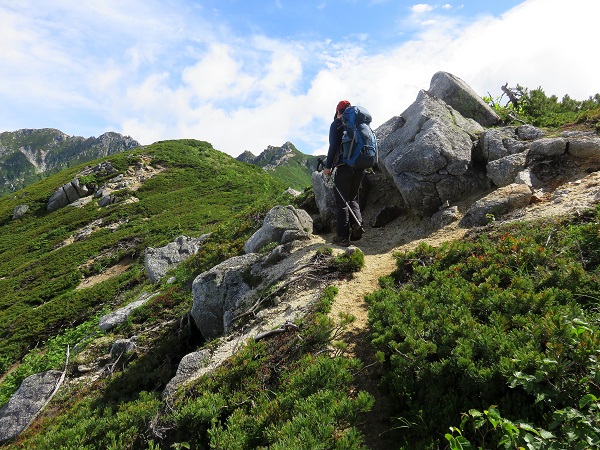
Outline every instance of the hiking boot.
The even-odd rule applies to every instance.
[[[350,244],[349,239],[340,237],[338,236],[334,236],[331,243],[336,244],[344,247],[348,247]]]
[[[351,241],[355,241],[360,240],[363,234],[363,230],[362,226],[353,224],[351,228],[350,239]]]

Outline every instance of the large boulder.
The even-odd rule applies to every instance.
[[[261,282],[260,275],[256,273],[257,267],[253,267],[260,260],[261,256],[255,252],[231,258],[217,265],[196,277],[192,285],[193,301],[191,316],[205,339],[213,339],[229,331],[236,315],[241,306],[249,303],[253,288]]]
[[[175,267],[184,260],[195,254],[199,251],[201,243],[208,237],[208,233],[196,238],[185,236],[179,236],[175,241],[170,243],[163,247],[158,248],[148,247],[145,252],[145,267],[150,280],[155,283],[159,281],[167,272]]]
[[[434,74],[430,83],[429,94],[443,101],[457,111],[463,116],[473,119],[481,125],[487,127],[495,125],[500,122],[500,118],[496,112],[466,83],[458,77],[449,73],[440,71]]]
[[[244,248],[246,253],[253,253],[258,251],[267,244],[274,242],[281,243],[285,232],[292,230],[307,234],[312,233],[313,229],[312,219],[308,213],[301,209],[295,209],[292,205],[282,206],[278,205],[271,209],[267,214],[263,222],[263,226],[252,235],[246,243]]]
[[[39,413],[46,403],[51,397],[61,377],[61,372],[52,370],[41,373],[32,375],[24,379],[19,388],[4,407],[0,411],[0,443],[14,439],[20,434]]]
[[[392,178],[408,209],[419,215],[430,215],[436,212],[445,201],[456,202],[472,194],[487,189],[489,183],[484,174],[476,172],[472,166],[472,153],[484,128],[472,119],[466,118],[446,103],[422,90],[416,100],[400,117],[395,117],[378,128],[380,166],[388,176]]]

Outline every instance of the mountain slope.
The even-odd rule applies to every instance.
[[[50,338],[63,328],[84,322],[111,304],[120,303],[148,284],[143,268],[144,248],[164,245],[183,233],[194,236],[215,231],[222,224],[237,217],[236,231],[243,235],[252,229],[255,214],[272,204],[284,190],[284,185],[257,167],[240,163],[226,154],[216,151],[206,142],[182,140],[159,142],[150,146],[106,157],[121,174],[145,161],[164,170],[146,181],[135,192],[125,187],[118,193],[122,201],[107,208],[98,208],[95,200],[80,207],[68,206],[51,213],[46,211],[46,202],[56,189],[75,177],[82,166],[66,170],[27,187],[13,195],[0,199],[0,373],[4,373],[38,343]],[[126,269],[119,276],[84,290],[76,289],[85,279],[107,270],[126,261]],[[236,238],[213,244],[221,253],[210,256],[215,260],[239,252],[242,245]],[[29,211],[22,219],[12,220],[12,213],[15,207],[22,204],[29,206]],[[72,239],[92,223],[93,231],[87,237]]]
[[[291,142],[287,142],[280,147],[270,146],[262,152],[259,156],[255,156],[250,152],[246,151],[236,158],[240,161],[256,165],[271,173],[292,188],[301,191],[311,185],[311,174],[316,169],[319,156],[302,154]]]
[[[98,137],[85,138],[77,136],[69,136],[56,129],[24,129],[11,132],[0,133],[0,195],[17,190],[31,183],[63,169],[102,157],[132,149],[141,146],[138,142],[129,137],[112,132],[108,132]]]

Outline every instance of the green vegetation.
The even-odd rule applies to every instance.
[[[279,161],[281,155],[284,150],[283,147],[275,147],[271,146],[260,155],[250,162],[264,168],[267,167],[267,171],[275,177],[279,179],[288,187],[301,191],[310,186],[311,186],[311,176],[317,165],[317,156],[302,154],[292,143],[287,143],[293,156],[285,158],[285,163],[271,167],[269,166]]]
[[[6,449],[255,449],[366,449],[363,420],[379,408],[372,396],[357,389],[357,378],[366,374],[361,360],[345,357],[346,344],[337,340],[353,317],[343,313],[337,323],[328,316],[337,289],[329,286],[307,316],[295,319],[295,328],[262,340],[242,342],[238,353],[214,371],[191,382],[166,401],[160,396],[184,355],[200,349],[214,351],[218,341],[205,342],[184,320],[191,306],[191,285],[196,276],[230,257],[241,254],[245,243],[272,206],[293,201],[281,193],[292,183],[284,176],[239,162],[198,140],[165,141],[105,158],[122,173],[145,157],[166,170],[146,181],[138,191],[123,190],[123,196],[140,200],[99,209],[94,201],[81,208],[66,207],[49,214],[44,206],[56,188],[73,179],[83,166],[69,168],[0,200],[0,408],[28,375],[49,369],[63,370],[68,347],[70,388],[60,391],[39,419]],[[381,289],[367,296],[372,343],[376,347],[381,383],[395,408],[388,420],[398,449],[469,449],[492,448],[566,449],[600,448],[600,377],[597,364],[600,345],[600,208],[577,215],[532,223],[502,224],[491,217],[485,232],[435,248],[423,244],[413,251],[397,255],[397,270],[380,280]],[[580,103],[546,97],[541,88],[535,91],[522,90],[523,108],[503,111],[541,126],[598,127],[598,97]],[[163,246],[181,234],[196,236],[210,232],[199,252],[175,269],[176,283],[150,285],[143,268],[144,248]],[[314,251],[326,279],[350,276],[365,265],[363,252],[336,254],[326,245]],[[155,291],[161,291],[113,331],[98,331],[99,316]],[[108,363],[107,354],[114,340],[136,335],[139,353],[125,356],[116,367]],[[106,273],[122,263],[122,273],[80,290],[81,280]],[[86,239],[67,241],[90,223],[100,223]],[[13,209],[23,203],[31,208],[22,219],[12,220]],[[101,376],[81,374],[96,363],[105,368]],[[91,175],[84,181],[101,185],[105,179]],[[310,203],[310,189],[296,202]]]
[[[62,398],[54,405],[61,413],[41,421],[35,429],[28,430],[9,448],[49,450],[59,448],[93,449],[224,448],[246,449],[263,448],[291,449],[302,448],[345,449],[364,449],[362,434],[356,429],[361,417],[373,407],[373,398],[365,392],[353,392],[354,375],[361,369],[360,360],[328,355],[333,332],[338,326],[327,316],[337,289],[328,286],[307,317],[296,322],[298,329],[258,343],[250,341],[232,358],[212,373],[202,377],[177,393],[167,409],[157,393],[141,382],[149,368],[146,361],[134,361],[123,371],[106,380],[97,382],[93,389],[83,388],[75,398]],[[169,339],[170,357],[176,353],[175,341]],[[155,382],[159,373],[152,373]]]
[[[369,316],[373,340],[387,369],[383,381],[397,408],[394,417],[400,418],[402,427],[399,437],[406,448],[440,448],[446,432],[453,448],[498,448],[508,441],[506,448],[517,448],[537,439],[545,445],[526,448],[577,448],[575,442],[585,433],[597,447],[600,428],[598,409],[598,349],[600,345],[600,315],[597,308],[600,285],[600,212],[600,208],[576,218],[500,226],[465,241],[448,243],[437,249],[422,244],[413,252],[398,255],[398,269],[382,282],[382,289],[368,296]]]
[[[56,188],[73,179],[81,167],[70,169],[30,186],[17,194],[0,200],[0,374],[4,374],[31,350],[62,332],[85,322],[109,305],[113,307],[128,303],[149,283],[143,269],[144,248],[162,246],[184,233],[193,236],[213,232],[196,261],[201,268],[202,258],[207,258],[210,266],[242,251],[244,240],[258,227],[265,212],[277,202],[285,186],[258,168],[242,164],[214,149],[205,142],[183,140],[157,143],[147,148],[108,157],[114,167],[121,171],[136,163],[141,155],[150,155],[153,159],[152,164],[164,166],[168,169],[149,180],[135,194],[140,202],[128,204],[120,203],[108,208],[98,208],[94,201],[82,208],[66,207],[49,214],[45,209],[45,204]],[[76,289],[84,277],[104,272],[119,262],[129,262],[128,270],[117,276],[85,289]],[[102,226],[86,238],[67,245],[62,244],[79,229],[98,219],[102,221]],[[22,203],[30,205],[30,211],[22,220],[11,220],[13,208]],[[23,370],[17,381],[30,374]],[[226,228],[233,220],[236,228]]]
[[[509,100],[505,105],[501,105],[502,97],[494,99],[489,96],[484,97],[485,101],[493,107],[503,120],[509,123],[515,121],[526,122],[541,127],[559,127],[569,124],[573,126],[583,126],[595,128],[596,132],[600,132],[600,94],[596,94],[583,101],[574,100],[568,95],[564,95],[561,101],[556,95],[548,96],[541,87],[531,90],[522,86],[518,85],[514,88],[510,88],[516,104]]]

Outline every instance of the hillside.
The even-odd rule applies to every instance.
[[[15,191],[33,182],[70,167],[106,156],[139,147],[139,143],[130,137],[111,132],[105,133],[98,137],[87,138],[67,135],[57,129],[24,129],[11,132],[0,132],[0,195]]]
[[[240,161],[256,165],[271,173],[293,189],[302,191],[307,187],[311,185],[311,175],[317,166],[318,156],[312,155],[306,155],[301,152],[290,142],[286,142],[282,147],[270,146],[257,156],[247,151],[235,158]]]
[[[26,431],[3,448],[27,449],[86,448],[92,449],[225,448],[429,449],[438,448],[598,448],[600,444],[600,395],[596,374],[600,332],[596,293],[600,290],[600,180],[596,158],[579,158],[565,152],[537,162],[532,171],[539,176],[528,203],[506,213],[496,207],[486,214],[487,225],[461,226],[475,200],[467,197],[452,203],[453,219],[445,223],[404,210],[381,225],[376,219],[388,206],[407,204],[392,180],[378,169],[368,175],[370,189],[363,210],[367,231],[349,250],[330,245],[332,234],[310,234],[300,207],[316,215],[314,194],[308,190],[297,199],[284,192],[289,185],[256,165],[237,161],[201,141],[179,140],[158,143],[67,169],[0,200],[0,406],[0,420],[8,420],[9,400],[21,384],[32,384],[31,374],[43,374],[40,386],[55,386],[44,379],[58,380],[60,389]],[[147,255],[197,238],[198,251],[151,282]],[[46,206],[51,195],[77,180],[90,194],[52,212]],[[271,233],[285,214],[301,221],[278,237]],[[107,318],[139,302],[145,302],[115,325],[105,326]],[[214,309],[201,309],[197,300],[220,300]],[[596,133],[585,125],[578,125],[579,132]],[[243,299],[239,310],[226,305]],[[546,130],[557,137],[565,129]],[[225,330],[213,332],[215,322]],[[313,174],[313,184],[323,175]]]
[[[134,192],[131,188],[121,188],[119,195],[123,201],[111,208],[100,208],[93,202],[77,206],[69,206],[52,213],[46,211],[46,203],[56,188],[74,177],[82,166],[63,171],[0,200],[0,220],[2,231],[0,238],[0,286],[2,311],[0,315],[0,357],[2,373],[38,344],[53,336],[57,330],[87,321],[110,304],[126,301],[130,294],[144,288],[143,261],[140,257],[146,247],[162,245],[185,232],[197,235],[214,231],[219,225],[234,215],[269,205],[284,189],[282,184],[257,168],[239,163],[232,158],[211,148],[209,144],[197,141],[170,141],[108,157],[113,166],[122,171],[141,163],[164,169]],[[96,289],[76,290],[78,284],[116,264],[124,264],[127,270]],[[19,204],[27,204],[30,210],[22,219],[12,220],[13,210]],[[222,243],[224,253],[236,251],[236,242]],[[91,223],[93,227],[85,235],[80,232]],[[123,291],[124,297],[116,294]]]

